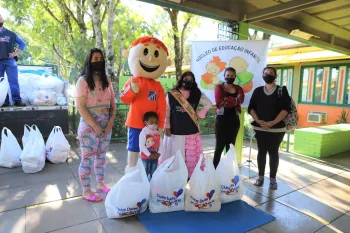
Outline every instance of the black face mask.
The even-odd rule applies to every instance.
[[[182,86],[187,90],[191,90],[192,89],[192,85],[193,83],[189,81],[182,81]]]
[[[90,63],[90,66],[93,72],[94,71],[101,72],[104,68],[105,70],[105,65],[103,61],[98,61],[100,62],[96,62]]]
[[[268,75],[264,75],[263,77],[264,81],[268,84],[270,84],[274,82],[276,78],[276,76]]]
[[[225,82],[228,84],[233,84],[235,80],[235,78],[225,78]]]
[[[0,27],[3,27],[3,24],[5,23],[1,22],[0,25]]]

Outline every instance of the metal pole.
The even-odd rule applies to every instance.
[[[287,137],[287,141],[286,152],[289,152],[290,138],[290,133],[288,130]]]
[[[251,159],[251,155],[252,141],[252,131],[254,130],[250,130],[250,141],[249,156],[249,161],[248,159],[249,163],[248,166],[249,170],[248,177],[250,180],[250,162],[252,162]]]
[[[73,111],[72,117],[73,119],[73,129],[76,130],[76,126],[75,121],[76,121],[75,114],[75,103],[73,99],[72,103],[73,101],[73,107],[72,105]]]

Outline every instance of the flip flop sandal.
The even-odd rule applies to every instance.
[[[103,200],[103,198],[102,198],[97,194],[94,193],[90,195],[89,198],[83,197],[81,198],[84,200],[86,200],[90,202],[97,202],[95,203],[102,202]]]
[[[264,183],[264,181],[257,179],[255,183],[253,184],[258,187],[262,187]]]
[[[106,186],[102,189],[97,189],[96,191],[100,193],[102,192],[106,194],[108,194],[111,189]]]

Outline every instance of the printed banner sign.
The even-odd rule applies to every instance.
[[[224,82],[224,70],[228,67],[233,67],[237,73],[235,84],[242,86],[245,94],[245,100],[242,106],[247,107],[254,89],[265,84],[262,78],[262,73],[263,69],[266,65],[267,58],[268,42],[267,40],[254,41],[246,41],[239,40],[235,41],[192,41],[191,71],[195,74],[197,84],[202,92],[209,97],[212,102],[215,103],[214,92],[216,85]]]

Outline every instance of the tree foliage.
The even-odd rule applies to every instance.
[[[60,65],[60,74],[65,78],[70,77],[75,80],[85,58],[86,51],[90,48],[97,47],[103,50],[106,54],[108,75],[115,81],[115,88],[117,88],[117,80],[123,67],[122,51],[134,40],[141,35],[152,33],[148,24],[144,23],[142,17],[133,12],[127,7],[118,2],[120,0],[3,0],[0,4],[2,7],[8,10],[12,17],[6,20],[6,27],[15,32],[27,42],[27,47],[20,57],[20,64],[35,64],[52,63]]]
[[[58,64],[61,76],[74,82],[82,66],[88,48],[97,47],[106,52],[107,73],[114,82],[114,86],[118,91],[118,79],[124,67],[125,60],[122,56],[122,51],[127,48],[137,38],[144,35],[159,36],[168,47],[171,58],[176,67],[177,76],[181,75],[181,68],[183,64],[189,64],[190,54],[190,44],[187,40],[189,34],[195,26],[199,25],[199,17],[172,9],[158,7],[155,15],[152,20],[147,22],[139,15],[126,5],[122,4],[119,0],[2,0],[0,6],[8,10],[12,17],[7,19],[6,26],[15,32],[26,41],[27,47],[20,57],[19,64]]]
[[[188,41],[188,35],[195,27],[199,25],[199,16],[183,12],[176,9],[166,8],[159,8],[156,12],[155,16],[152,21],[152,25],[154,26],[154,30],[157,34],[163,41],[167,45],[170,52],[170,57],[174,64],[176,68],[176,78],[180,77],[182,72],[182,66],[189,64],[190,52],[190,41]]]

